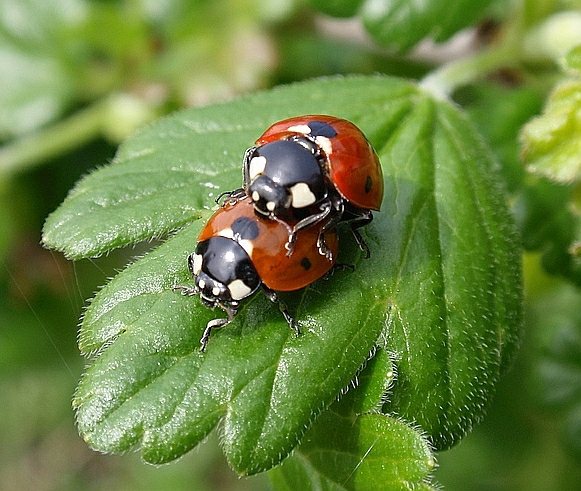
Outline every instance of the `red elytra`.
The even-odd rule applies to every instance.
[[[215,236],[229,236],[235,221],[241,218],[250,218],[258,227],[257,237],[249,241],[238,241],[248,254],[263,284],[274,291],[294,291],[305,287],[322,277],[333,267],[338,251],[338,237],[334,229],[325,233],[326,246],[332,251],[332,258],[327,258],[319,252],[317,245],[320,227],[315,226],[298,231],[296,246],[292,255],[288,256],[285,246],[288,240],[288,228],[281,222],[260,217],[256,215],[252,201],[247,197],[232,204],[228,202],[213,215],[202,230],[198,238],[198,243]]]
[[[379,211],[382,203],[384,188],[383,174],[379,159],[371,144],[357,126],[347,120],[332,116],[322,115],[308,115],[286,119],[278,122],[269,127],[254,143],[258,147],[277,140],[286,139],[294,135],[309,136],[310,132],[309,123],[316,122],[324,123],[332,127],[335,131],[335,135],[325,138],[329,144],[318,136],[314,136],[324,155],[329,179],[343,198],[359,208]]]

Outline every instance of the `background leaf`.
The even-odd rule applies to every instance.
[[[480,19],[492,1],[487,0],[476,3],[470,0],[452,0],[411,2],[404,0],[367,0],[363,6],[362,15],[365,26],[375,41],[400,51],[407,50],[426,37],[431,37],[437,42],[445,41],[458,31]]]
[[[352,77],[319,80],[290,86],[223,104],[178,113],[139,132],[122,146],[113,163],[84,178],[46,222],[44,242],[75,258],[102,253],[114,247],[168,232],[200,216],[207,217],[215,194],[240,186],[240,163],[244,150],[271,122],[299,113],[332,113],[355,121],[375,145],[385,169],[386,194],[382,210],[364,233],[371,250],[371,259],[364,262],[350,235],[343,235],[340,261],[355,264],[355,272],[341,271],[303,291],[285,297],[305,333],[296,339],[278,312],[260,295],[247,302],[233,324],[213,335],[207,353],[198,352],[198,340],[207,321],[215,315],[193,298],[182,297],[170,288],[188,281],[185,257],[193,250],[200,222],[185,227],[150,254],[131,265],[98,294],[88,310],[81,329],[81,348],[99,354],[84,376],[75,397],[80,431],[91,446],[104,451],[122,451],[140,443],[145,460],[158,463],[174,459],[199,443],[221,419],[223,449],[232,466],[243,475],[268,469],[291,451],[318,413],[329,405],[354,376],[381,334],[381,343],[396,365],[397,377],[383,410],[421,428],[438,449],[452,445],[480,420],[499,374],[514,350],[521,321],[520,265],[511,223],[489,154],[467,120],[448,103],[436,101],[406,81],[383,77]],[[392,374],[378,375],[391,382]]]
[[[577,290],[569,287],[565,287],[541,304],[538,308],[544,308],[548,321],[543,327],[542,335],[539,336],[538,349],[540,357],[539,362],[534,371],[537,392],[543,408],[557,416],[561,437],[570,451],[577,459],[581,457],[581,448],[579,437],[581,426],[581,317],[576,307],[581,299]]]
[[[33,0],[4,0],[0,5],[0,87],[0,138],[6,138],[29,131],[59,116],[75,96],[75,83],[69,70],[68,62],[71,46],[67,37],[68,30],[82,21],[85,13],[85,3],[81,0],[48,0],[40,3]]]
[[[563,81],[553,92],[542,115],[531,120],[523,127],[521,135],[522,145],[522,158],[530,171],[560,183],[568,184],[581,178],[581,149],[579,128],[581,121],[581,80],[574,80]]]

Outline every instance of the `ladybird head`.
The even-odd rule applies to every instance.
[[[248,192],[252,199],[255,207],[258,212],[264,215],[268,215],[273,214],[278,216],[285,214],[292,204],[292,197],[290,191],[285,187],[278,184],[266,175],[259,175],[248,185]]]
[[[251,198],[257,211],[264,215],[283,215],[292,209],[302,209],[313,205],[325,198],[327,194],[320,155],[316,146],[308,139],[300,137],[273,141],[251,149],[246,154],[244,166],[246,192]]]
[[[233,299],[226,285],[218,281],[214,278],[206,273],[202,271],[195,277],[195,283],[203,304],[212,308],[220,304],[227,305],[231,303]]]
[[[189,256],[189,266],[195,282],[196,288],[204,304],[210,307],[230,305],[237,305],[239,301],[251,295],[257,290],[261,283],[260,279],[248,255],[241,245],[233,239],[218,236],[199,242],[194,253]]]

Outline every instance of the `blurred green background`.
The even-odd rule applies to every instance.
[[[43,249],[39,242],[44,218],[59,205],[79,177],[113,158],[117,145],[137,127],[176,109],[224,100],[239,94],[316,76],[352,73],[381,73],[419,79],[452,54],[425,44],[406,56],[377,46],[368,37],[357,19],[335,20],[316,12],[305,0],[125,0],[0,0],[0,181],[0,488],[4,490],[269,490],[266,475],[240,479],[226,466],[215,435],[180,461],[158,468],[143,464],[136,454],[110,456],[93,453],[77,435],[70,400],[85,364],[76,347],[78,320],[87,301],[111,276],[148,247],[140,245],[90,261],[68,262],[59,254]],[[503,378],[486,420],[455,448],[441,454],[434,480],[448,490],[581,490],[581,304],[579,264],[570,252],[579,218],[569,202],[581,199],[575,185],[560,185],[526,175],[519,160],[518,132],[524,123],[539,112],[559,68],[549,63],[535,63],[494,74],[453,94],[475,121],[500,161],[524,247],[527,322],[522,347],[513,369]],[[488,19],[477,26],[464,50],[474,49],[474,43],[488,43],[513,18],[512,9],[492,8]],[[537,22],[565,5],[579,9],[578,2],[536,1],[515,3]],[[492,2],[506,7],[508,2]]]

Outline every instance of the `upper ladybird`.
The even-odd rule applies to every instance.
[[[258,213],[273,219],[294,222],[287,244],[289,255],[294,249],[297,231],[317,223],[321,227],[318,241],[320,252],[326,255],[330,254],[323,235],[340,221],[349,221],[354,234],[360,245],[368,253],[367,246],[356,229],[372,220],[371,210],[380,210],[383,194],[383,177],[380,162],[372,146],[362,132],[353,123],[337,117],[322,115],[309,115],[287,119],[276,123],[267,129],[245,153],[244,162],[244,191],[251,198]]]

